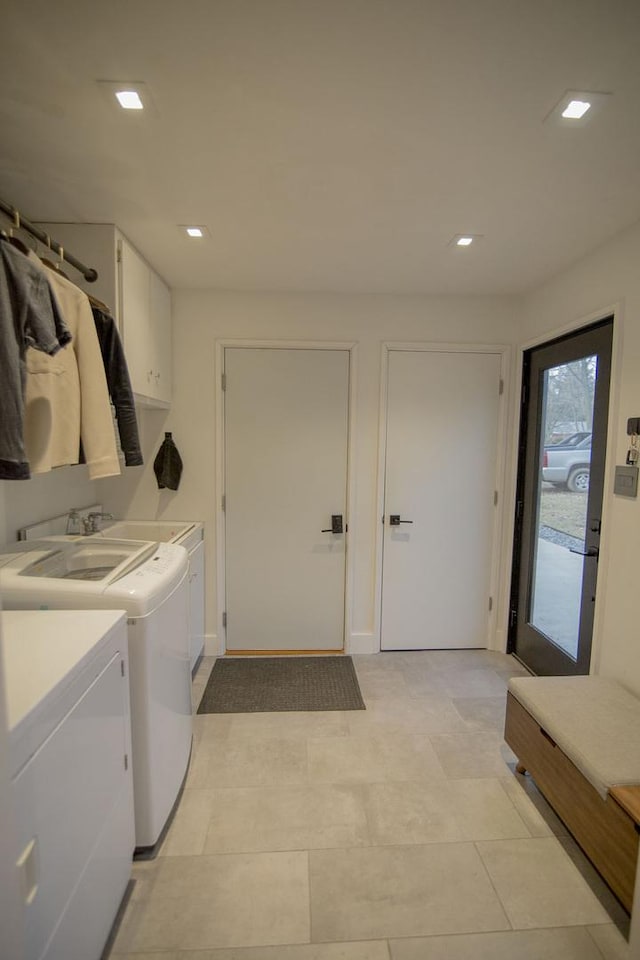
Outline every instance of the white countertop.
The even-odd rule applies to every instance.
[[[78,670],[95,656],[97,650],[119,625],[125,623],[125,612],[109,610],[71,610],[49,611],[34,610],[30,611],[6,611],[0,614],[3,640],[2,647],[2,661],[7,701],[9,732],[13,732],[32,715],[38,713]]]

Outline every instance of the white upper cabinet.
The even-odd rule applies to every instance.
[[[138,403],[154,407],[169,407],[171,400],[171,301],[169,288],[119,230],[112,224],[64,224],[46,223],[40,225],[53,239],[69,249],[79,260],[98,271],[98,280],[90,284],[69,266],[68,273],[73,282],[108,306],[117,322],[123,343],[133,390]]]
[[[119,288],[120,296],[119,310],[121,331],[134,393],[149,405],[156,406],[170,405],[171,397],[171,306],[169,290],[159,276],[153,272],[131,244],[123,236],[118,241]]]
[[[168,287],[156,273],[150,272],[149,302],[151,319],[156,347],[156,362],[154,371],[155,391],[154,396],[169,403],[171,399],[172,383],[172,331],[171,308],[171,295]]]

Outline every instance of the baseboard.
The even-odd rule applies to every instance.
[[[379,640],[374,633],[351,633],[344,653],[352,655],[368,655],[380,653]],[[224,640],[216,634],[205,634],[204,656],[224,656],[225,652]],[[505,651],[506,637],[504,631],[496,631],[496,645],[489,648],[501,651]],[[334,654],[338,651],[328,651]]]
[[[204,656],[223,656],[225,652],[224,643],[220,637],[216,634],[205,634],[204,645]]]
[[[505,630],[501,628],[496,630],[493,644],[489,646],[489,649],[499,652],[505,653],[507,649],[507,638]]]
[[[352,655],[366,655],[375,654],[380,652],[380,647],[378,638],[373,633],[352,633],[349,638],[347,648],[345,652]]]

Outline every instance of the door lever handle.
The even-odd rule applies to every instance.
[[[411,524],[414,522],[410,520],[401,520],[400,515],[395,515],[391,514],[389,517],[389,524],[392,526],[396,526],[402,524]]]
[[[580,549],[570,548],[570,552],[583,556],[587,557],[591,557],[598,558],[599,554],[599,549],[595,547],[589,547],[586,551],[578,550]]]
[[[329,532],[335,534],[343,534],[343,519],[342,515],[332,515],[331,520],[332,524],[331,528],[324,529],[320,532]]]

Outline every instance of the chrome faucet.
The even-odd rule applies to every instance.
[[[67,517],[66,532],[67,535],[80,535],[83,531],[83,519],[80,515],[78,508],[71,508]]]
[[[104,520],[109,520],[114,519],[110,513],[100,512],[92,512],[87,515],[88,516],[82,517],[83,533],[86,536],[100,532],[101,530],[100,522]]]

